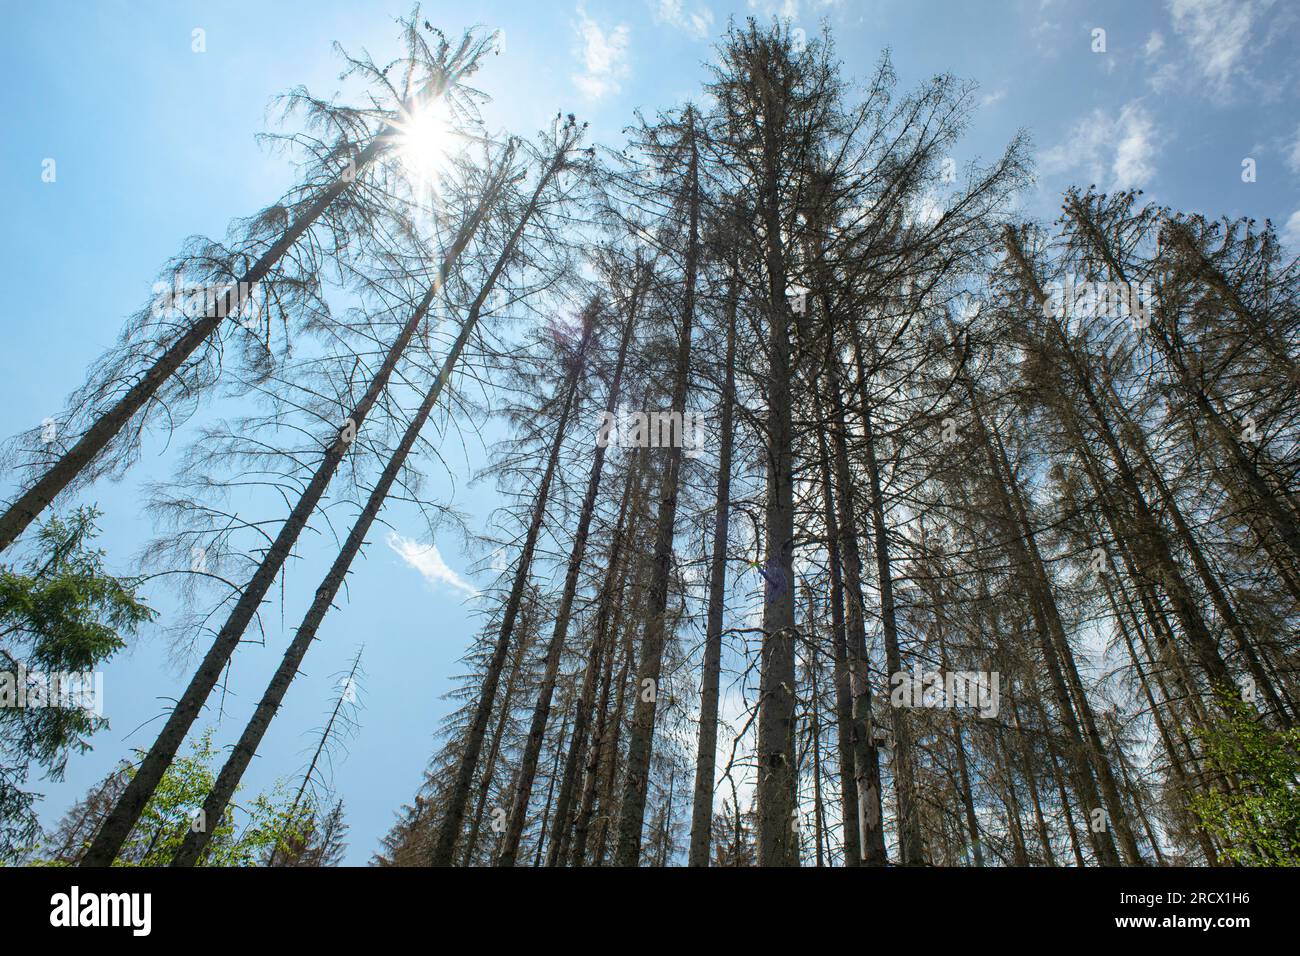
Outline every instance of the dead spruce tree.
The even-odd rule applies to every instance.
[[[196,240],[164,273],[184,292],[185,306],[168,290],[132,320],[114,350],[99,360],[57,424],[57,434],[77,435],[69,444],[57,437],[58,449],[32,435],[20,436],[19,449],[35,450],[36,458],[22,462],[35,476],[0,516],[0,551],[4,551],[55,498],[78,482],[88,482],[104,472],[122,469],[136,455],[141,435],[150,420],[164,414],[173,421],[219,375],[223,330],[239,324],[254,341],[260,318],[245,319],[254,290],[286,317],[299,310],[309,315],[320,305],[319,274],[326,248],[340,256],[364,237],[375,214],[374,202],[388,191],[377,177],[380,160],[402,145],[405,129],[435,100],[452,97],[452,110],[473,110],[474,94],[461,85],[477,68],[491,40],[468,33],[454,46],[439,32],[431,44],[419,30],[418,11],[402,25],[407,55],[381,69],[369,60],[349,60],[348,71],[363,76],[392,106],[347,109],[297,92],[288,98],[289,106],[306,108],[310,130],[321,130],[321,136],[302,136],[306,159],[303,180],[275,205],[234,227],[228,245]],[[402,75],[402,86],[394,86],[388,73]]]
[[[152,747],[145,756],[114,811],[106,819],[82,864],[88,866],[109,865],[168,767],[277,576],[369,414],[384,391],[393,372],[456,263],[514,171],[509,154],[499,162],[457,228],[435,274],[370,379],[365,390],[347,416],[321,444],[324,451],[304,489],[227,618]]]
[[[390,458],[387,462],[341,549],[327,573],[258,706],[222,770],[203,808],[208,819],[219,819],[289,687],[379,513],[420,434],[456,368],[465,347],[476,330],[485,305],[503,272],[515,256],[520,237],[533,219],[543,211],[544,199],[555,177],[571,163],[579,131],[572,121],[553,131],[550,155],[542,155],[536,186],[517,212],[498,194],[492,198],[498,207],[493,214],[507,216],[514,226],[467,311],[455,339]],[[176,865],[193,865],[208,839],[205,829],[192,831],[172,862]]]

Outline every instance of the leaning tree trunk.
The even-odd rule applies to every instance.
[[[358,174],[389,148],[400,131],[389,125],[352,159],[348,167],[326,186],[266,252],[226,291],[220,303],[213,302],[208,312],[166,350],[126,393],[82,434],[78,441],[8,507],[0,519],[0,552],[4,551],[23,531],[71,482],[104,451],[129,421],[148,405],[163,385],[216,330],[225,317],[238,315],[244,306],[247,292],[254,284],[263,280],[296,242],[355,180]],[[461,72],[441,76],[416,98],[422,102],[438,98],[458,79]]]
[[[1233,472],[1255,506],[1266,518],[1295,561],[1300,562],[1300,525],[1294,512],[1260,472],[1253,457],[1243,445],[1203,382],[1196,380],[1163,329],[1153,329],[1152,339],[1175,373],[1179,387],[1205,422],[1229,461],[1229,473]],[[1077,199],[1067,204],[1067,211],[1103,259],[1114,278],[1128,286],[1129,277],[1108,241],[1081,203]],[[1199,274],[1214,279],[1214,270],[1207,271],[1202,267]],[[1241,305],[1235,294],[1227,299],[1229,304]],[[1223,284],[1211,281],[1211,286],[1220,291]],[[1008,233],[1008,243],[1015,243],[1014,234]],[[1022,255],[1018,263],[1025,262]]]
[[[312,602],[245,729],[230,754],[204,804],[205,819],[219,821],[300,667],[370,530],[442,392],[454,372],[465,347],[478,324],[485,303],[506,266],[540,193],[540,187],[471,305],[452,347],[371,492],[367,501],[316,593]],[[193,866],[210,840],[213,827],[190,831],[173,858],[172,866]]]
[[[574,820],[573,806],[581,762],[587,745],[587,725],[597,707],[597,689],[602,680],[607,686],[612,665],[613,650],[611,646],[618,622],[612,608],[626,585],[628,560],[626,540],[635,533],[636,522],[631,507],[638,470],[634,462],[628,470],[608,557],[608,572],[597,597],[597,610],[591,649],[585,669],[575,722],[561,781],[546,863],[548,867],[562,865],[570,846]],[[597,720],[592,746],[596,749],[601,728]],[[611,615],[616,619],[611,626]]]
[[[535,496],[533,511],[492,655],[466,739],[431,855],[432,866],[449,866],[460,831],[502,669],[508,654],[516,620],[544,519],[551,487],[557,467],[560,453],[576,401],[582,362],[594,324],[595,307],[593,302],[584,319],[584,330],[578,358],[570,368],[561,389],[561,411],[543,475]]]
[[[462,866],[472,865],[479,836],[482,831],[482,823],[506,727],[510,717],[514,700],[514,694],[522,674],[526,652],[530,644],[529,639],[531,628],[525,627],[522,631],[501,696],[498,717],[493,729],[479,789],[479,794],[465,844]]]
[[[613,600],[613,619],[609,626],[609,648],[606,653],[590,748],[586,757],[580,800],[573,826],[572,846],[569,851],[571,864],[582,866],[587,858],[587,845],[599,792],[603,768],[608,764],[604,801],[607,805],[616,771],[618,739],[623,718],[625,689],[632,662],[634,645],[633,624],[624,624],[625,594],[632,593],[630,619],[636,620],[644,576],[640,558],[635,549],[638,525],[642,514],[642,488],[639,477],[646,469],[647,449],[640,449],[633,467],[638,476],[633,495],[625,546],[620,544],[620,553],[626,549],[627,558],[616,590],[612,590],[603,600]],[[622,652],[620,671],[614,675],[614,664],[619,648]],[[602,821],[596,845],[602,847],[606,826]],[[615,643],[621,632],[625,635],[621,649]],[[611,691],[616,696],[612,715],[610,710]],[[630,589],[625,586],[630,577],[634,585]]]
[[[1132,536],[1145,544],[1164,584],[1180,624],[1214,689],[1229,692],[1236,687],[1181,571],[1174,561],[1166,533],[1159,523],[1115,434],[1093,383],[1093,376],[1067,339],[1064,330],[1054,323],[1053,328],[1068,366],[1073,371],[1094,428],[1105,446],[1118,473],[1120,485],[1133,505],[1135,516]],[[1047,298],[1013,231],[1008,226],[1004,238],[1009,257],[1015,262],[1023,285],[1046,315]],[[1062,409],[1066,427],[1073,430],[1077,450],[1083,459],[1091,455],[1078,420],[1082,416],[1070,404],[1068,410]],[[1098,493],[1104,497],[1104,484],[1097,483]]]
[[[1002,513],[999,517],[1006,530],[1007,545],[1020,585],[1026,589],[1043,659],[1056,699],[1059,719],[1068,736],[1071,745],[1066,755],[1074,789],[1090,810],[1099,807],[1101,803],[1068,691],[1057,657],[1054,626],[1059,620],[1055,607],[1055,599],[1041,564],[1032,529],[1024,520],[1024,511],[1014,502],[1017,489],[994,435],[985,421],[974,385],[964,371],[959,370],[958,374],[965,389],[986,461],[988,478]],[[1119,857],[1108,831],[1099,832],[1088,827],[1088,835],[1099,861],[1104,865],[1119,865]]]
[[[606,448],[598,443],[595,449],[553,631],[546,655],[542,679],[518,771],[510,810],[497,861],[500,866],[514,866],[525,825],[535,776],[551,708],[552,699],[569,626],[605,461]],[[624,324],[606,404],[606,415],[615,415],[620,398],[627,352],[636,320],[640,289],[640,276]],[[585,733],[585,716],[580,706],[572,729],[575,742]]]
[[[159,783],[282,567],[370,411],[386,387],[388,380],[454,265],[503,186],[509,167],[508,154],[493,182],[443,260],[437,276],[388,351],[381,366],[347,420],[351,427],[343,427],[326,449],[324,457],[226,621],[144,760],[88,850],[81,866],[110,866]]]

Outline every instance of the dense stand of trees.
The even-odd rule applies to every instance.
[[[174,428],[206,393],[238,396],[246,416],[197,428],[174,479],[149,489],[161,533],[146,562],[164,574],[201,553],[184,578],[185,636],[212,641],[149,749],[94,790],[52,836],[45,857],[65,862],[328,864],[339,857],[343,809],[309,787],[343,707],[337,700],[296,796],[235,835],[232,798],[389,500],[416,504],[434,528],[457,520],[420,481],[460,423],[494,415],[510,428],[478,479],[497,482],[503,504],[477,541],[497,579],[476,602],[482,620],[423,782],[374,857],[380,865],[1149,865],[1300,862],[1297,741],[1300,500],[1297,496],[1299,270],[1268,225],[1181,213],[1131,193],[1070,189],[1054,223],[1023,222],[1014,200],[1033,175],[1022,136],[991,161],[957,169],[950,158],[972,114],[974,87],[944,75],[902,91],[885,55],[863,83],[849,82],[827,33],[806,43],[779,24],[730,26],[697,101],[633,121],[622,149],[589,147],[579,118],[559,114],[535,140],[486,136],[467,83],[491,42],[472,35],[452,44],[414,19],[405,25],[407,56],[393,64],[349,63],[392,108],[349,109],[296,95],[311,117],[302,185],[222,245],[196,245],[172,266],[195,282],[262,282],[265,309],[247,321],[238,284],[177,326],[141,314],[71,402],[54,442],[29,432],[10,443],[24,478],[0,525],[3,549],[62,494],[131,459],[147,426]],[[308,530],[338,547],[249,722],[215,774],[179,750]],[[441,100],[461,147],[429,196],[412,187],[401,162],[403,129]],[[182,770],[200,821],[177,817],[176,777]],[[39,753],[48,763],[70,744],[57,738]],[[118,600],[139,620],[130,580]]]

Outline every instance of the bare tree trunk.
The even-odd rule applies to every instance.
[[[624,624],[624,595],[630,589],[622,588],[617,592],[614,621],[610,630],[611,647],[607,659],[590,751],[587,758],[580,807],[575,819],[572,858],[574,865],[581,865],[586,861],[588,838],[597,801],[607,808],[612,795],[617,766],[617,752],[624,711],[625,693],[634,653],[634,630],[643,591],[644,573],[635,550],[637,525],[641,516],[642,500],[640,484],[634,490],[631,524],[627,539],[631,546],[626,574],[630,572],[633,583],[631,613],[627,615],[628,623]],[[622,661],[617,677],[613,673],[615,650],[613,642],[620,633],[624,635]],[[598,853],[603,853],[608,817],[607,811],[600,820],[595,843]],[[638,475],[644,474],[648,449],[641,449],[636,467]],[[612,714],[610,708],[610,692],[616,696]]]
[[[984,867],[984,858],[980,836],[980,831],[976,814],[961,725],[955,715],[951,719],[954,734],[955,754],[967,827],[971,843],[973,860],[976,867]]]
[[[838,533],[838,552],[842,566],[846,601],[846,636],[848,644],[849,676],[852,699],[852,739],[858,810],[859,858],[864,865],[882,866],[888,863],[884,840],[882,804],[883,800],[877,743],[872,736],[875,722],[865,628],[866,613],[862,589],[863,577],[855,515],[856,504],[847,451],[847,426],[837,378],[832,378],[830,387],[834,416],[831,438],[835,471]]]
[[[683,449],[679,440],[670,449],[664,476],[657,520],[653,571],[649,586],[646,624],[637,676],[637,691],[630,734],[614,864],[630,868],[639,864],[645,805],[647,796],[662,659],[667,638],[665,621]],[[684,267],[685,283],[671,409],[685,416],[690,367],[692,330],[694,320],[699,249],[699,232],[701,203],[696,136],[696,117],[692,107],[686,109],[688,161],[686,176],[688,195],[688,236]]]
[[[1172,558],[1166,534],[1153,513],[1125,454],[1113,432],[1108,417],[1092,385],[1092,374],[1080,359],[1058,325],[1054,327],[1061,349],[1076,378],[1088,409],[1092,425],[1105,446],[1118,472],[1121,486],[1135,509],[1135,527],[1120,536],[1143,542],[1169,596],[1180,625],[1214,688],[1227,691],[1234,688],[1230,675],[1181,572]],[[1047,299],[1013,231],[1008,227],[1003,235],[1009,255],[1019,270],[1022,282],[1038,305],[1045,308]],[[1065,414],[1067,429],[1072,430],[1078,452],[1085,458],[1091,454],[1077,421],[1077,414],[1072,406]],[[1093,477],[1099,496],[1103,498],[1102,485]],[[1120,525],[1113,524],[1119,534]]]
[[[531,570],[533,556],[544,519],[551,486],[576,400],[581,367],[594,326],[595,306],[593,302],[584,318],[583,335],[577,358],[569,370],[562,386],[562,407],[545,469],[536,493],[532,515],[503,615],[497,639],[466,739],[431,855],[431,864],[437,866],[450,866],[468,801],[474,773],[482,747],[501,671],[508,653],[525,585]]]
[[[1072,694],[1073,702],[1072,709],[1083,735],[1079,742],[1092,765],[1108,818],[1116,826],[1120,839],[1120,846],[1129,865],[1142,865],[1142,860],[1121,802],[1109,764],[1100,741],[1090,703],[1080,680],[1073,653],[1057,608],[1030,523],[1020,487],[1013,475],[999,436],[994,430],[992,439],[1001,468],[1003,481],[1020,527],[1020,540],[1026,544],[1031,567],[1038,581],[1041,606],[1047,623],[1047,634],[1052,645],[1053,670],[1056,676],[1063,676],[1067,705]],[[1109,828],[1101,831],[1108,836]]]
[[[497,861],[499,866],[514,866],[522,835],[560,663],[567,635],[581,567],[584,558],[604,465],[606,448],[598,444],[595,449],[552,635],[545,660],[544,670],[530,727],[518,771],[507,825]],[[606,414],[615,415],[618,407],[627,352],[635,325],[643,277],[638,275],[618,349],[616,364],[606,403]],[[574,741],[585,733],[585,715],[580,707],[574,725]]]
[[[548,822],[552,808],[555,788],[555,783],[559,773],[560,758],[564,751],[564,745],[568,729],[568,712],[567,707],[564,712],[564,719],[561,726],[559,739],[556,744],[556,753],[548,783],[545,807],[539,830],[538,842],[532,866],[536,868],[541,866],[543,855],[543,845],[545,841]]]
[[[892,675],[902,673],[904,669],[898,635],[887,525],[885,520],[881,477],[875,449],[874,428],[867,398],[864,393],[858,412],[864,428],[864,454],[867,473],[880,599],[880,609],[888,672]],[[903,865],[921,865],[925,862],[922,851],[919,824],[914,808],[914,784],[910,729],[904,707],[890,707],[890,713],[894,738],[894,766],[898,808],[898,827],[900,860]]]
[[[384,390],[393,371],[455,263],[502,187],[510,164],[508,155],[470,220],[463,227],[441,265],[439,273],[389,349],[382,364],[347,421],[330,443],[312,478],[271,545],[132,780],[105,821],[82,862],[82,866],[109,866],[151,797],[278,574],[368,414]],[[203,822],[215,829],[218,819]]]
[[[953,731],[955,760],[958,773],[957,777],[975,866],[984,867],[984,859],[966,755],[961,723],[954,710],[949,720]],[[935,608],[934,613],[936,630],[940,651],[940,669],[946,673],[949,667],[943,617],[945,609],[941,591],[934,594]]]
[[[688,866],[708,867],[710,858],[716,764],[723,618],[726,584],[726,569],[729,527],[731,467],[733,438],[734,366],[736,341],[735,322],[738,277],[733,272],[727,307],[727,338],[723,387],[720,399],[720,443],[705,643],[702,666],[700,718],[695,775]]]
[[[1022,812],[1016,789],[1016,783],[1012,773],[1005,740],[1001,727],[997,726],[994,731],[995,744],[994,749],[996,764],[1004,783],[1004,796],[1013,848],[1014,865],[1024,867],[1029,865],[1021,819]]]
[[[1012,710],[1013,726],[1019,739],[1018,755],[1021,772],[1030,795],[1034,814],[1036,830],[1042,847],[1046,865],[1056,867],[1056,862],[1041,805],[1036,777],[1033,772],[1030,758],[1026,751],[1028,739],[1021,725],[1017,701],[1008,687],[1008,697]]]
[[[557,833],[552,842],[552,854],[547,865],[560,865],[569,855],[577,838],[579,822],[589,820],[606,727],[617,639],[622,626],[624,601],[628,583],[634,573],[635,553],[633,548],[640,519],[640,481],[645,461],[642,453],[630,463],[618,522],[611,545],[609,574],[601,589],[593,650],[586,669],[581,707],[583,713],[594,712],[594,720],[589,753],[583,754],[587,743],[576,734],[572,737],[563,786],[571,792],[568,797],[561,791],[562,805],[568,807],[573,801],[572,792],[578,790],[579,764],[586,758],[577,809],[571,822],[565,817],[556,820]],[[576,855],[575,864],[582,865],[585,846]]]
[[[841,577],[840,533],[835,512],[828,450],[824,432],[818,434],[828,570],[829,574],[837,722],[844,866],[851,867],[860,865],[862,857],[860,818],[865,808],[856,779],[854,713],[854,702],[850,676],[851,668],[847,643],[843,591]]]
[[[529,646],[530,629],[524,628],[518,643],[501,697],[499,715],[493,730],[479,789],[479,793],[466,842],[462,865],[471,866],[481,830],[482,822],[493,779],[506,725],[510,716],[515,691],[521,675],[526,653]]]
[[[1192,816],[1190,805],[1186,803],[1193,791],[1183,767],[1182,761],[1158,706],[1147,674],[1139,658],[1128,627],[1125,622],[1109,580],[1104,580],[1103,584],[1119,630],[1138,677],[1138,683],[1142,690],[1164,747],[1176,788],[1185,806],[1184,811],[1190,820]],[[1193,830],[1209,865],[1217,865],[1217,855],[1213,845],[1202,827],[1194,825]]]
[[[219,820],[226,807],[300,667],[369,532],[419,436],[457,366],[462,353],[478,324],[484,305],[510,259],[528,220],[533,216],[544,186],[542,182],[477,294],[453,344],[381,474],[334,561],[315,594],[314,599],[243,733],[229,756],[204,804],[205,820]],[[171,865],[193,866],[211,837],[211,827],[189,832]]]
[[[815,854],[815,865],[820,868],[826,865],[824,813],[821,773],[821,704],[818,674],[821,666],[817,637],[816,610],[811,587],[805,585],[806,608],[806,639],[805,669],[808,675],[810,690],[808,717],[810,736],[810,750],[812,761],[814,850]]]
[[[622,666],[617,677],[617,689],[614,710],[606,729],[606,738],[598,753],[604,768],[592,763],[597,772],[592,777],[592,799],[589,804],[584,796],[584,813],[580,815],[578,835],[575,839],[575,857],[585,846],[587,829],[596,805],[601,809],[595,839],[594,861],[597,866],[603,865],[608,848],[615,806],[614,796],[618,780],[618,763],[619,747],[626,711],[626,701],[635,653],[635,622],[640,610],[638,601],[636,613],[632,615],[626,628],[625,649]],[[598,795],[595,789],[598,782],[602,786]]]
[[[569,849],[574,822],[573,799],[579,776],[578,769],[587,745],[586,725],[597,705],[596,696],[602,668],[605,672],[604,685],[607,690],[613,655],[612,642],[618,626],[617,613],[612,627],[610,620],[614,604],[626,586],[629,562],[625,540],[635,533],[636,517],[631,511],[634,485],[639,474],[635,462],[628,471],[608,559],[608,573],[599,593],[597,614],[591,651],[586,665],[574,728],[563,773],[546,866],[561,866]],[[598,721],[592,743],[592,749],[597,748],[601,727]],[[627,530],[630,517],[632,533]]]
[[[214,332],[226,317],[240,314],[249,290],[267,276],[286,253],[356,179],[358,174],[389,148],[401,131],[388,125],[353,157],[347,168],[319,191],[316,197],[265,253],[223,294],[220,303],[213,302],[208,313],[176,340],[110,409],[97,419],[68,451],[10,505],[0,519],[0,553],[7,549],[18,536],[85,468],[99,456],[129,421],[148,405],[161,387]],[[477,52],[462,60],[468,41],[454,61],[459,64],[456,72],[443,75],[419,93],[408,109],[417,111],[423,104],[441,97],[478,58]],[[102,857],[102,848],[96,851],[96,858]]]
[[[1074,790],[1090,809],[1101,806],[1084,744],[1057,657],[1055,628],[1059,625],[1059,615],[1055,614],[1055,601],[1038,553],[1032,529],[1027,523],[1005,455],[985,422],[974,385],[963,371],[961,377],[986,457],[989,479],[999,503],[1007,532],[1007,543],[1017,574],[1030,596],[1029,605],[1034,618],[1042,656],[1055,694],[1060,723],[1066,731],[1071,745],[1066,755],[1073,779]],[[1102,865],[1119,865],[1119,858],[1108,831],[1098,831],[1088,827],[1089,838]]]

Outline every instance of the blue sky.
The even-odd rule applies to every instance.
[[[725,4],[711,0],[425,3],[420,14],[452,35],[473,24],[504,30],[505,44],[476,80],[495,100],[484,112],[490,127],[529,135],[561,108],[591,122],[593,139],[614,144],[637,106],[652,112],[698,94],[711,44],[731,17],[782,15],[810,35],[829,23],[847,75],[865,76],[888,45],[903,88],[944,70],[980,83],[980,107],[954,159],[992,158],[1021,127],[1030,133],[1041,177],[1022,200],[1027,214],[1049,219],[1065,185],[1138,186],[1159,202],[1212,215],[1267,217],[1300,249],[1300,101],[1296,62],[1300,5],[1265,0],[1071,3],[1066,0],[1015,0],[1005,3],[899,0]],[[5,228],[0,231],[0,268],[7,297],[0,354],[0,433],[11,434],[51,416],[148,292],[158,270],[189,234],[223,235],[228,221],[269,204],[292,179],[288,163],[257,145],[272,96],[300,84],[326,97],[339,88],[333,42],[383,58],[397,54],[395,19],[411,8],[402,2],[104,2],[8,4],[0,60],[0,100],[9,130],[0,149]],[[387,514],[401,538],[389,544],[381,530],[351,580],[351,603],[331,618],[246,779],[246,790],[260,789],[305,763],[310,730],[322,722],[335,675],[361,642],[366,645],[363,727],[333,776],[352,825],[348,863],[363,863],[419,781],[446,692],[476,623],[469,603],[472,559],[451,536],[426,551],[414,519],[398,508]],[[95,752],[72,760],[64,783],[43,783],[45,819],[53,821],[132,746],[147,747],[158,724],[146,724],[184,686],[190,662],[175,663],[161,634],[148,630],[106,670],[106,707],[113,726],[95,738]],[[103,545],[120,572],[153,531],[140,509],[140,484],[168,477],[183,435],[166,448],[156,440],[123,482],[100,484],[85,495],[105,509]],[[284,630],[271,629],[272,646],[241,649],[218,737],[224,743],[236,734],[283,648]],[[468,489],[462,472],[455,484],[435,480],[430,489],[466,511],[479,528],[497,501],[489,484]],[[326,558],[305,547],[288,586],[311,590]],[[166,615],[173,601],[160,587],[149,598]],[[482,451],[471,443],[457,461],[482,462]],[[43,161],[53,158],[56,181],[42,182]],[[206,52],[192,51],[194,29],[203,29]],[[1254,160],[1254,182],[1242,181],[1245,159]]]

